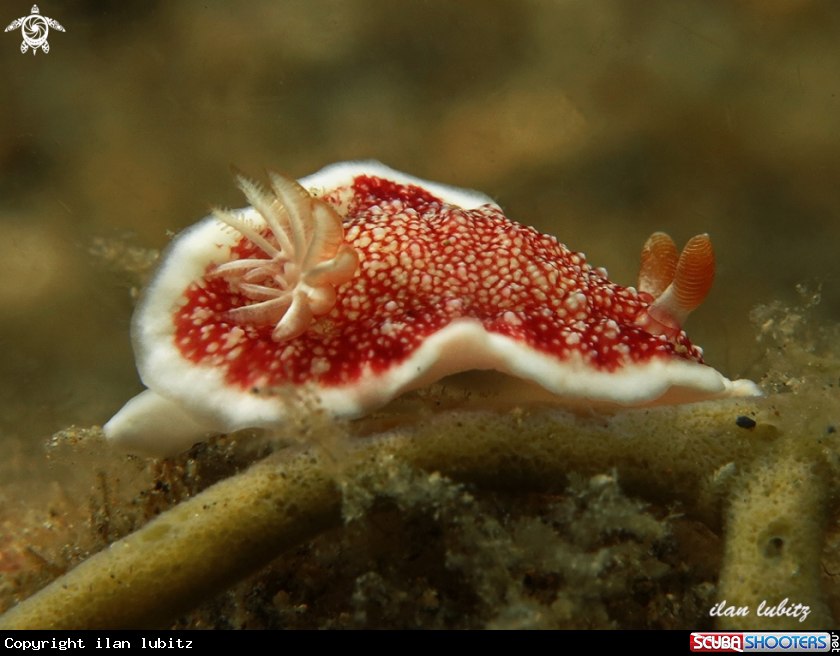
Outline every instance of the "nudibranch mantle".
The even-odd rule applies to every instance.
[[[751,380],[730,381],[706,364],[679,324],[708,291],[715,263],[706,235],[691,240],[678,264],[674,242],[657,232],[645,250],[650,261],[667,261],[640,272],[640,291],[609,282],[603,269],[595,269],[552,237],[508,220],[494,201],[483,194],[420,180],[372,161],[334,164],[297,182],[272,172],[270,191],[239,175],[238,183],[252,205],[240,210],[218,211],[178,235],[161,256],[161,264],[144,292],[133,319],[132,334],[138,370],[148,390],[135,397],[104,426],[105,434],[131,451],[163,456],[176,453],[211,435],[251,427],[277,427],[289,413],[290,389],[306,385],[335,417],[360,417],[403,393],[459,371],[493,369],[536,382],[559,397],[625,405],[684,402],[760,393]],[[696,301],[683,300],[705,285]]]

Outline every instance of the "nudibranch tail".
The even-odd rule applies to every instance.
[[[253,303],[229,310],[226,314],[236,323],[260,326],[275,324],[271,339],[277,342],[288,341],[306,332],[316,317],[330,312],[335,302],[335,288],[352,279],[358,269],[360,259],[355,249],[344,241],[344,228],[341,217],[330,205],[310,195],[300,184],[276,171],[269,171],[272,192],[266,191],[257,183],[240,174],[236,174],[239,187],[268,227],[268,235],[262,234],[265,229],[249,224],[228,211],[214,210],[214,216],[237,231],[266,256],[235,260],[218,265],[210,276],[227,278],[232,287]]]
[[[690,313],[699,306],[709,293],[715,277],[715,260],[712,245],[708,233],[691,238],[678,258],[673,240],[663,232],[652,234],[643,248],[639,276],[639,291],[652,297],[653,301],[637,320],[639,324],[652,334],[660,334],[672,339],[677,335]]]

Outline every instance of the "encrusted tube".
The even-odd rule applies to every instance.
[[[718,629],[763,630],[823,630],[834,625],[828,609],[820,600],[820,566],[824,540],[826,491],[825,477],[818,472],[819,464],[783,456],[755,463],[732,496],[726,525],[727,541],[715,612]]]
[[[0,617],[0,628],[137,628],[162,626],[261,567],[291,547],[341,523],[342,509],[341,482],[374,474],[379,464],[392,458],[429,472],[438,471],[459,481],[510,488],[558,487],[570,471],[590,475],[613,470],[627,491],[646,489],[649,498],[661,491],[664,498],[685,500],[686,508],[701,515],[716,515],[717,494],[706,495],[710,473],[726,468],[727,463],[749,461],[757,445],[746,440],[732,418],[751,410],[760,422],[752,436],[770,445],[775,431],[762,431],[768,412],[754,401],[732,400],[685,406],[645,409],[582,417],[568,411],[535,407],[529,410],[452,412],[427,417],[411,426],[365,438],[336,438],[336,425],[329,425],[312,436],[319,446],[282,451],[179,505],[88,560]]]

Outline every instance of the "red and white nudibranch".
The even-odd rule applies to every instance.
[[[238,174],[238,183],[251,205],[243,210],[218,211],[182,233],[170,244],[133,317],[132,334],[139,374],[149,389],[127,403],[104,427],[105,434],[131,451],[159,455],[175,454],[212,434],[282,424],[296,396],[287,390],[306,385],[335,417],[360,417],[404,392],[466,369],[493,369],[536,382],[559,397],[627,405],[682,402],[760,393],[752,381],[731,381],[703,363],[701,350],[690,342],[680,325],[708,292],[715,270],[709,236],[694,237],[680,256],[669,237],[657,232],[645,246],[638,290],[609,282],[603,269],[592,268],[581,254],[568,251],[557,239],[507,219],[498,205],[483,194],[423,181],[371,161],[335,164],[297,182],[272,171],[268,190]]]

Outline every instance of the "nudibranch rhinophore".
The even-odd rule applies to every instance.
[[[132,336],[140,377],[149,389],[132,399],[104,426],[105,434],[131,451],[157,455],[174,454],[209,436],[249,427],[270,427],[282,424],[297,396],[287,391],[305,385],[334,417],[360,417],[401,394],[450,374],[473,369],[493,369],[536,382],[558,397],[628,405],[675,403],[760,393],[750,380],[731,381],[703,363],[701,350],[690,342],[680,325],[707,294],[714,275],[714,256],[707,234],[693,238],[680,255],[668,235],[654,233],[643,250],[638,290],[609,282],[606,271],[587,264],[582,254],[571,252],[555,239],[507,219],[498,205],[486,195],[417,179],[375,162],[337,163],[297,182],[271,171],[269,190],[238,174],[238,184],[252,206],[240,210],[218,211],[178,235],[163,253],[158,270],[144,292],[133,319]]]

